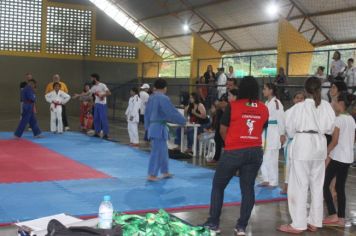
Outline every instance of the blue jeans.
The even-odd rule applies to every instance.
[[[211,196],[210,215],[208,222],[219,226],[220,216],[224,198],[224,191],[229,182],[235,175],[237,170],[239,171],[240,177],[240,186],[242,198],[240,210],[240,218],[236,224],[236,228],[246,229],[253,208],[255,203],[255,193],[254,189],[255,181],[263,159],[263,151],[260,147],[250,148],[231,151],[225,151],[219,162],[214,176]]]
[[[95,133],[98,134],[99,134],[101,130],[103,131],[104,135],[108,135],[109,131],[108,121],[107,114],[107,106],[108,105],[104,104],[95,103],[94,110],[94,125]]]
[[[192,148],[194,139],[194,129],[193,127],[190,127],[186,128],[185,132],[187,135],[187,148],[190,149]],[[178,127],[176,130],[176,137],[174,142],[176,145],[180,145],[181,143],[181,127]],[[198,135],[204,132],[204,128],[208,127],[210,125],[208,124],[202,124],[200,125],[202,126],[198,127],[197,134]]]

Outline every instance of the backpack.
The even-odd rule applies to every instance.
[[[98,229],[90,227],[71,227],[67,228],[61,223],[57,220],[53,219],[48,223],[46,236],[123,236],[121,226],[116,226],[111,229]]]

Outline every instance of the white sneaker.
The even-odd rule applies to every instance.
[[[235,233],[235,235],[239,236],[243,236],[247,234],[246,233],[244,229],[238,228],[240,229],[234,229]]]
[[[66,128],[65,126],[65,131],[69,131],[70,129],[71,128],[67,126]]]

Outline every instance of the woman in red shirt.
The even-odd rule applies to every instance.
[[[240,83],[238,98],[236,101],[231,101],[228,107],[226,108],[221,120],[220,133],[225,143],[225,151],[218,165],[214,176],[211,197],[210,216],[204,226],[218,233],[220,232],[219,223],[224,195],[224,191],[229,182],[235,175],[238,170],[240,174],[240,185],[242,197],[240,212],[240,218],[237,222],[235,229],[236,235],[245,235],[245,231],[255,202],[255,194],[254,190],[255,180],[263,160],[262,139],[262,134],[263,130],[268,124],[268,109],[263,103],[258,100],[259,94],[259,86],[254,77],[249,76],[242,79]]]

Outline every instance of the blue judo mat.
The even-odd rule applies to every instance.
[[[102,179],[69,180],[61,181],[0,184],[0,224],[33,219],[59,213],[65,213],[77,216],[87,216],[96,215],[101,201],[104,195],[111,195],[113,205],[116,211],[125,212],[131,212],[145,210],[166,209],[205,206],[209,205],[211,188],[214,171],[175,160],[169,160],[170,172],[174,174],[174,178],[157,182],[146,182],[149,154],[145,152],[124,145],[86,136],[79,133],[67,132],[62,135],[44,134],[45,138],[33,139],[31,133],[25,133],[24,138],[50,149],[71,159],[112,176],[112,178]],[[236,203],[241,201],[241,195],[239,185],[239,178],[233,178],[225,191],[225,203]],[[256,201],[271,201],[286,198],[279,194],[280,189],[269,189],[256,187]],[[1,132],[0,139],[8,139],[12,138],[12,133]]]

